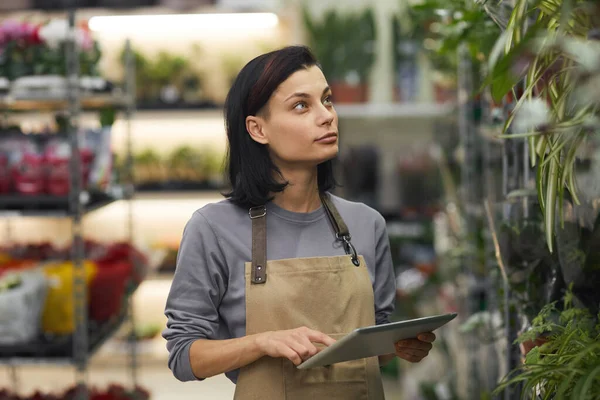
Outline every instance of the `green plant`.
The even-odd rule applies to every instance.
[[[536,168],[536,181],[538,194],[544,213],[546,241],[550,251],[554,250],[554,241],[556,210],[561,210],[560,216],[563,223],[562,204],[566,194],[570,195],[576,204],[580,203],[576,182],[576,162],[578,153],[586,144],[590,135],[598,131],[597,114],[599,99],[597,93],[591,84],[600,78],[600,67],[596,61],[600,55],[599,43],[587,39],[595,37],[600,20],[600,7],[597,2],[584,0],[516,0],[512,11],[506,23],[505,30],[496,43],[489,60],[489,74],[485,83],[491,87],[492,96],[496,102],[501,102],[509,92],[515,100],[514,110],[507,119],[502,131],[505,138],[527,138],[531,165]],[[483,1],[489,14],[495,15],[489,1]]]
[[[557,255],[560,262],[562,273],[567,284],[572,285],[572,290],[575,296],[580,300],[581,304],[587,308],[594,314],[600,313],[600,293],[597,286],[600,281],[600,214],[591,207],[580,206],[573,208],[569,202],[567,206],[571,209],[565,212],[566,216],[563,227],[556,230],[557,244]]]
[[[308,43],[319,61],[327,79],[340,82],[354,79],[353,75],[357,77],[360,82],[366,82],[375,59],[375,45],[376,33],[374,13],[369,7],[360,13],[339,13],[334,10],[327,11],[321,21],[316,20],[307,9],[303,9],[303,20],[308,36]]]
[[[524,320],[527,326],[535,318],[543,307],[547,304],[561,299],[564,293],[565,285],[557,255],[550,253],[544,239],[544,230],[542,214],[538,204],[528,201],[529,215],[525,215],[519,201],[510,205],[511,209],[510,219],[501,223],[498,232],[492,233],[497,236],[501,259],[497,262],[502,268],[511,289],[511,295],[510,304],[504,306],[514,306]],[[502,204],[506,208],[508,204]]]
[[[571,291],[566,293],[562,312],[558,310],[555,303],[548,304],[533,321],[532,328],[520,336],[517,342],[522,344],[529,341],[538,341],[542,337],[545,343],[532,349],[526,356],[524,364],[503,380],[494,393],[499,394],[508,387],[521,383],[523,384],[521,399],[538,399],[537,391],[541,392],[542,399],[562,399],[585,400],[597,399],[600,388],[600,328],[599,315],[594,315],[586,308],[578,308],[574,305],[576,300]]]
[[[455,81],[458,68],[458,56],[459,48],[464,45],[473,63],[473,77],[478,80],[480,66],[488,57],[500,33],[500,28],[482,11],[482,7],[477,1],[469,0],[448,1],[442,0],[423,0],[408,7],[402,16],[398,19],[397,26],[404,26],[405,36],[421,43],[434,69]]]
[[[169,179],[188,181],[203,181],[205,177],[203,165],[203,158],[201,152],[190,146],[184,146],[177,147],[170,155],[168,161]]]
[[[153,101],[157,101],[160,97],[161,90],[166,86],[171,85],[176,87],[180,93],[187,97],[194,99],[199,96],[202,87],[202,74],[192,66],[191,59],[200,57],[201,53],[201,48],[197,45],[193,45],[190,54],[186,57],[172,53],[168,51],[159,51],[155,57],[151,58],[135,49],[131,49],[135,63],[136,97],[143,102]],[[126,59],[125,47],[120,54],[121,65],[125,65]]]
[[[135,182],[138,183],[161,181],[165,179],[166,173],[163,161],[160,155],[155,151],[151,149],[147,149],[134,156],[134,174]]]

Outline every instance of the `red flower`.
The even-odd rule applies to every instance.
[[[44,43],[40,36],[39,33],[41,26],[39,25],[37,26],[35,26],[31,32],[29,37],[29,41],[30,43],[36,45]]]

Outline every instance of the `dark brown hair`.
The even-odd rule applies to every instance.
[[[275,178],[276,174],[281,176],[281,172],[272,161],[266,146],[256,142],[250,136],[246,128],[246,116],[259,114],[268,115],[267,103],[276,88],[296,71],[319,65],[309,48],[302,46],[289,46],[284,48],[264,54],[255,58],[242,68],[229,91],[225,104],[225,117],[228,142],[227,173],[232,190],[224,195],[235,203],[246,208],[262,205],[271,200],[271,193],[281,192],[288,186],[287,182],[281,183]],[[318,165],[318,181],[319,191],[324,192],[332,189],[337,186],[333,174],[333,159]]]

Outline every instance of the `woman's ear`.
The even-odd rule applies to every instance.
[[[254,116],[247,116],[246,119],[246,127],[247,131],[250,135],[253,140],[261,144],[268,144],[268,139],[264,132],[263,121],[260,117]]]

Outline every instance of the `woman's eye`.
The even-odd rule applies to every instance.
[[[323,103],[326,105],[332,105],[332,97],[330,96],[328,96],[324,99]]]
[[[294,109],[298,110],[302,110],[306,108],[306,103],[302,102],[297,103],[294,107]]]

